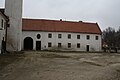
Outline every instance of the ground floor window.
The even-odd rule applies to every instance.
[[[68,43],[68,48],[71,48],[71,43]]]
[[[77,48],[80,48],[80,43],[77,43]]]
[[[62,44],[60,43],[58,43],[58,48],[61,48]]]
[[[48,47],[52,47],[52,43],[50,42],[48,42]]]

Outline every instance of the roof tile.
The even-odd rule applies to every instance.
[[[57,32],[66,32],[81,33],[86,33],[97,34],[101,34],[101,31],[97,23],[91,23],[83,22],[79,22],[65,21],[52,20],[38,19],[23,19],[22,22],[22,30],[25,31],[23,30],[27,31],[25,30],[30,31],[42,31]]]

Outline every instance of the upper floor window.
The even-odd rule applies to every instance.
[[[37,39],[40,39],[41,37],[41,35],[39,34],[37,34]]]
[[[52,38],[52,34],[50,32],[48,35],[48,38]]]
[[[88,41],[90,39],[90,35],[87,35],[86,38]]]
[[[98,36],[94,37],[97,39],[95,40],[99,40],[99,37]]]
[[[77,35],[77,39],[80,39],[80,35]]]
[[[58,38],[62,38],[62,34],[58,34]]]
[[[71,34],[68,34],[68,39],[71,39]]]

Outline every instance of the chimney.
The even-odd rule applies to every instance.
[[[62,21],[62,19],[59,20]]]
[[[84,21],[80,21],[78,22],[82,22]]]

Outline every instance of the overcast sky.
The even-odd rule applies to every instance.
[[[102,30],[106,29],[108,27],[113,27],[117,30],[120,25],[120,0],[24,0],[23,11],[23,17],[31,18],[48,19],[53,19],[57,20],[62,19],[68,21],[66,20],[74,21],[97,22]],[[0,0],[0,7],[4,7],[4,0]]]

